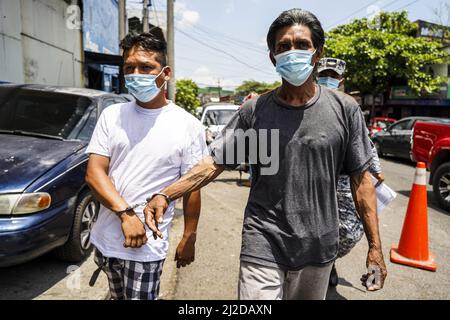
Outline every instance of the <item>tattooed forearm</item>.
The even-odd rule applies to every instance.
[[[170,186],[161,191],[169,196],[174,200],[181,197],[185,194],[198,190],[205,186],[212,181],[224,171],[224,167],[216,164],[211,157],[207,157],[194,167],[185,175],[178,181]]]

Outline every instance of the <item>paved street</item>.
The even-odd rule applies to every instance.
[[[170,253],[164,268],[161,292],[161,299],[236,299],[240,244],[243,213],[249,189],[237,186],[238,172],[225,172],[218,180],[205,188],[202,194],[202,214],[198,232],[196,263],[177,271],[173,261],[174,252],[183,228],[183,220],[180,214],[175,221],[172,228]],[[429,223],[430,249],[437,257],[438,269],[435,273],[389,263],[389,251],[391,244],[398,243],[414,174],[413,164],[401,160],[383,159],[382,163],[388,185],[398,192],[398,197],[380,216],[381,235],[389,274],[384,290],[373,293],[365,292],[359,281],[360,275],[364,272],[367,246],[364,238],[349,255],[338,261],[339,286],[328,293],[328,299],[450,299],[450,214],[438,209],[429,187]],[[104,275],[100,276],[95,288],[89,288],[88,283],[91,274],[95,267],[91,257],[75,271],[76,267],[55,260],[50,254],[24,265],[0,270],[0,299],[104,299],[107,294],[107,283]]]
[[[428,191],[430,249],[437,257],[438,269],[436,273],[389,263],[389,252],[391,245],[399,240],[415,170],[413,164],[401,160],[383,159],[382,164],[386,177],[386,183],[398,193],[397,199],[381,214],[380,224],[383,247],[389,274],[384,290],[373,293],[366,292],[359,282],[360,276],[364,273],[367,245],[365,238],[358,244],[350,254],[337,262],[339,285],[336,290],[331,290],[328,295],[328,299],[450,299],[450,214],[438,208],[433,198],[430,186]],[[170,273],[170,281],[164,282],[163,292],[169,299],[236,299],[240,243],[240,233],[244,207],[248,194],[248,189],[236,186],[235,180],[239,174],[226,172],[215,182],[206,187],[203,192],[202,216],[199,226],[197,248],[197,259],[195,263],[175,273]],[[182,230],[182,219],[174,224],[174,230],[178,235]],[[173,238],[172,249],[176,243]]]

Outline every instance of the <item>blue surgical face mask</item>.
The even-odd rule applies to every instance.
[[[305,83],[312,73],[314,69],[314,65],[311,65],[312,60],[313,56],[316,51],[312,52],[305,50],[291,50],[275,56],[276,64],[276,71],[287,81],[291,84],[298,87]]]
[[[125,85],[131,95],[132,94],[139,102],[147,103],[151,101],[161,92],[161,88],[166,84],[164,83],[159,89],[156,83],[156,79],[161,75],[164,69],[158,75],[140,74],[131,74],[125,76]]]
[[[319,77],[318,80],[318,84],[329,87],[329,88],[334,89],[338,89],[340,84],[340,80],[330,77]]]

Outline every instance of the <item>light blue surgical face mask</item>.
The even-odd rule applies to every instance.
[[[139,102],[147,103],[155,99],[160,92],[166,81],[159,89],[156,83],[156,79],[161,75],[165,68],[157,75],[141,74],[131,74],[125,76],[125,85],[131,95],[132,94]]]
[[[287,81],[291,84],[298,87],[305,83],[312,73],[314,69],[314,65],[311,65],[312,59],[316,51],[312,52],[305,50],[291,50],[275,56],[276,64],[276,71]]]
[[[340,84],[340,80],[330,77],[319,77],[318,80],[318,84],[329,87],[329,88],[334,89],[338,89]]]

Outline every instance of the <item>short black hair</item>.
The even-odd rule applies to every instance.
[[[296,8],[282,12],[276,20],[272,24],[269,29],[267,37],[267,44],[270,51],[273,52],[275,51],[275,47],[276,37],[277,32],[283,28],[292,26],[297,24],[307,26],[311,31],[312,39],[314,46],[317,50],[322,50],[325,43],[325,33],[321,24],[317,17],[309,11]]]
[[[157,54],[156,59],[161,65],[163,67],[167,66],[167,57],[166,59],[167,51],[167,44],[165,40],[157,38],[153,34],[149,33],[128,33],[125,38],[121,41],[120,46],[123,50],[123,56],[125,56],[128,51],[135,47],[141,49],[153,52]]]

